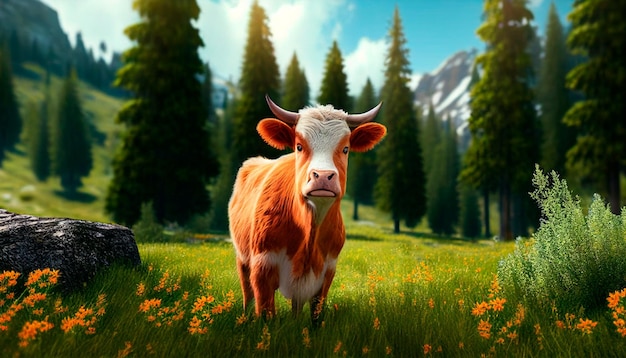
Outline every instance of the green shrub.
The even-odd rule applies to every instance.
[[[166,240],[163,232],[164,229],[162,225],[158,223],[153,207],[152,202],[143,203],[141,207],[140,219],[132,228],[137,242],[162,242]]]
[[[506,290],[511,290],[517,296],[539,304],[555,305],[560,309],[597,308],[606,304],[606,298],[610,292],[626,286],[626,208],[619,217],[612,214],[599,195],[595,194],[586,217],[581,208],[579,199],[572,197],[565,180],[561,180],[556,172],[546,175],[537,167],[532,181],[536,189],[530,195],[538,204],[542,212],[540,227],[531,240],[517,239],[514,252],[499,262],[498,275]]]

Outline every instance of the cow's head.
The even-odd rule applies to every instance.
[[[283,110],[266,95],[267,102],[277,119],[270,118],[264,119],[258,124],[257,129],[263,139],[270,145],[278,149],[292,148],[295,152],[296,160],[296,184],[304,198],[319,209],[343,197],[345,192],[348,155],[349,151],[362,152],[372,149],[386,134],[386,127],[378,123],[368,123],[378,114],[381,104],[362,114],[351,115],[330,105],[304,108],[297,113]]]

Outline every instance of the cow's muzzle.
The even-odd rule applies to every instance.
[[[333,170],[311,170],[309,174],[309,179],[303,191],[307,197],[337,197],[341,191],[337,172]]]

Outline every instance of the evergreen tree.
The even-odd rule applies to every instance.
[[[53,162],[54,173],[60,177],[62,186],[67,193],[74,194],[82,185],[82,178],[88,175],[93,166],[91,146],[86,119],[79,96],[76,70],[72,69],[66,78],[59,96],[57,117],[53,129]]]
[[[217,122],[217,114],[216,114],[213,102],[213,93],[212,76],[212,72],[208,63],[204,65],[204,72],[203,70],[204,78],[202,84],[202,97],[204,104],[207,111],[207,119],[209,123],[214,124]]]
[[[481,216],[478,199],[479,200],[477,191],[464,184],[460,184],[459,192],[460,200],[460,219],[461,236],[469,238],[478,238],[481,234]]]
[[[578,132],[577,141],[568,153],[568,166],[602,174],[607,183],[609,203],[612,213],[620,214],[620,176],[626,156],[626,103],[623,98],[626,91],[626,25],[622,16],[626,13],[626,1],[585,1],[577,0],[568,17],[573,27],[568,39],[568,44],[574,52],[588,56],[589,60],[577,66],[568,73],[566,82],[569,88],[583,93],[586,98],[576,103],[569,109],[564,118],[565,123],[576,128]]]
[[[124,32],[136,45],[124,53],[125,64],[118,72],[116,83],[134,94],[134,98],[130,99],[118,113],[117,120],[126,126],[122,145],[113,162],[114,176],[110,184],[106,200],[106,209],[116,221],[129,225],[134,224],[139,218],[142,204],[152,202],[157,220],[162,223],[166,221],[184,223],[195,214],[206,213],[210,207],[210,198],[206,187],[211,177],[218,173],[217,161],[211,149],[210,137],[206,124],[207,112],[202,97],[202,85],[196,77],[203,72],[203,65],[198,55],[198,48],[203,45],[198,29],[192,25],[192,21],[198,19],[200,10],[195,0],[134,0],[134,6],[141,18],[140,22],[127,28]]]
[[[329,104],[333,105],[335,109],[341,109],[347,112],[351,111],[351,101],[348,88],[347,77],[344,71],[343,57],[339,48],[336,39],[326,57],[324,74],[320,89],[320,93],[317,99],[318,103],[325,105]]]
[[[484,71],[481,78],[471,91],[469,127],[472,135],[472,141],[465,158],[464,180],[476,188],[490,188],[496,186],[499,192],[500,226],[500,237],[506,240],[511,240],[518,235],[524,235],[522,215],[515,216],[518,222],[512,223],[513,214],[521,214],[521,198],[527,196],[534,165],[538,157],[535,143],[536,133],[536,116],[530,84],[532,76],[532,63],[527,51],[528,42],[532,37],[532,29],[529,25],[533,17],[524,0],[485,0],[485,21],[476,32],[487,45],[487,51],[477,58],[477,63],[483,67]]]
[[[421,140],[423,157],[424,167],[424,172],[428,175],[432,169],[433,163],[437,163],[435,149],[440,142],[442,134],[442,129],[441,121],[435,113],[432,103],[430,103],[429,106],[427,116],[421,132]]]
[[[220,167],[220,173],[214,185],[214,189],[212,192],[213,205],[210,214],[210,229],[227,232],[229,227],[228,208],[228,204],[232,193],[232,189],[235,181],[237,167],[231,158],[232,154],[232,145],[229,139],[232,135],[233,127],[234,109],[237,105],[231,101],[226,108],[222,117],[218,121],[216,142],[218,146],[218,155]]]
[[[348,194],[353,198],[353,220],[359,220],[358,211],[359,204],[371,204],[373,198],[372,194],[377,178],[376,153],[376,148],[370,151],[359,153],[351,153],[350,157],[348,180]],[[375,94],[374,88],[369,78],[368,78],[356,102],[354,113],[363,113],[378,105],[378,100]]]
[[[465,164],[469,159],[467,156],[467,150],[463,150],[466,153],[463,157],[463,167],[459,177],[464,191],[471,190],[472,187],[480,189],[483,199],[483,215],[485,231],[485,237],[491,237],[490,224],[490,192],[493,190],[494,182],[493,178],[486,176],[485,173],[475,170],[469,171],[465,169]],[[472,87],[480,81],[480,77],[477,64],[475,62],[472,67],[472,71],[470,83],[468,85],[468,90],[471,94]],[[482,160],[482,156],[477,158],[472,158],[471,160]]]
[[[449,118],[446,127],[442,134],[441,139],[434,149],[432,166],[427,174],[427,215],[429,226],[434,233],[448,235],[453,234],[458,220],[459,206],[457,188],[457,179],[459,171],[459,164],[457,148],[457,136]]]
[[[14,149],[19,139],[22,128],[22,120],[20,115],[17,101],[15,95],[13,84],[13,75],[11,69],[11,61],[7,43],[0,44],[0,168],[5,158],[5,151]]]
[[[547,25],[544,56],[541,66],[537,94],[537,100],[540,105],[541,111],[540,117],[542,126],[542,167],[547,170],[555,170],[560,173],[565,174],[566,153],[575,141],[575,132],[562,122],[563,117],[570,105],[569,92],[565,85],[568,56],[563,30],[554,2],[550,6]]]
[[[251,7],[247,41],[245,46],[241,77],[239,83],[240,94],[236,104],[233,131],[233,147],[232,158],[236,167],[249,157],[259,155],[267,157],[276,157],[280,152],[265,143],[256,132],[257,123],[264,118],[274,117],[264,97],[268,94],[276,103],[280,103],[278,96],[280,88],[280,77],[279,70],[271,40],[271,32],[268,25],[268,19],[264,9],[255,0]]]
[[[413,94],[408,85],[411,73],[409,66],[408,53],[398,8],[396,7],[391,28],[389,32],[390,45],[386,58],[385,80],[381,93],[382,100],[384,104],[382,108],[382,122],[387,126],[388,132],[387,137],[377,152],[378,170],[379,176],[375,188],[375,199],[378,207],[384,211],[390,212],[394,225],[394,232],[398,233],[400,229],[400,221],[404,220],[408,227],[414,227],[425,213],[426,205],[426,200],[424,191],[425,181],[422,158],[422,151],[420,146],[417,114],[413,108]]]
[[[49,91],[46,90],[45,99],[39,106],[35,105],[31,107],[33,111],[32,116],[34,117],[29,120],[30,125],[28,143],[28,152],[32,169],[35,176],[39,181],[45,181],[51,175],[50,144],[49,125],[48,121],[49,105]]]
[[[282,108],[295,112],[309,105],[309,93],[310,89],[303,69],[301,69],[296,54],[294,53],[286,72],[283,87],[282,103],[281,104]]]

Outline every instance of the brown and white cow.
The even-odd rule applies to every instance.
[[[312,319],[316,322],[335,274],[336,262],[345,240],[345,230],[340,210],[340,201],[345,192],[348,157],[349,151],[362,152],[372,149],[386,134],[386,127],[377,123],[369,123],[377,114],[381,104],[363,114],[350,115],[329,105],[301,109],[298,113],[286,111],[275,104],[266,96],[268,104],[278,119],[268,118],[260,121],[256,130],[269,145],[279,149],[291,148],[295,151],[275,159],[256,157],[246,160],[239,170],[229,204],[230,231],[235,250],[245,309],[251,299],[255,298],[256,314],[275,315],[274,293],[278,288],[286,298],[291,299],[293,313],[300,313],[306,301],[310,302]]]

